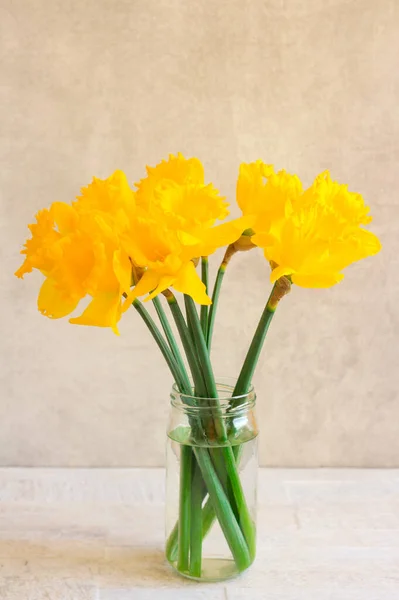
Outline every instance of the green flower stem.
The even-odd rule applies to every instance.
[[[221,456],[222,460],[216,459],[215,465],[219,477],[221,481],[226,477],[228,485],[228,489],[231,490],[230,501],[234,511],[238,518],[239,523],[249,548],[251,555],[254,551],[255,539],[255,534],[254,525],[249,512],[236,466],[235,459],[231,446],[226,445],[216,449],[213,453]],[[189,296],[185,294],[185,305],[192,329],[192,333],[194,340],[205,381],[208,394],[208,398],[213,398],[217,399],[218,394],[207,347],[193,299]],[[228,440],[226,428],[216,401],[215,404],[215,413],[214,424],[218,443],[225,444]]]
[[[193,453],[191,447],[187,446],[181,446],[181,466],[180,489],[179,516],[179,522],[181,526],[176,526],[172,533],[168,541],[167,548],[167,557],[173,557],[173,563],[177,556],[177,550],[179,547],[179,554],[178,558],[180,570],[188,570],[189,566],[189,543],[190,537],[189,533],[191,504],[191,463],[194,459]],[[181,392],[191,395],[192,391],[191,384],[185,371],[180,370],[176,360],[156,325],[146,309],[138,299],[133,301],[134,307],[143,319],[161,351],[169,367],[175,381]]]
[[[232,396],[239,396],[244,394],[248,391],[269,327],[278,303],[273,302],[273,296],[275,292],[276,284],[275,284],[269,297],[250,346]],[[203,537],[205,537],[211,528],[215,518],[215,514],[211,500],[209,498],[202,509]],[[236,464],[239,464],[243,448],[241,445],[235,445],[233,449]],[[177,534],[173,531],[170,540],[170,545],[171,553],[175,555],[177,548],[177,543],[173,548],[173,539],[177,539]]]
[[[209,270],[208,259],[206,255],[201,258],[201,279],[205,286],[206,293],[208,293]],[[201,325],[203,332],[204,336],[207,336],[208,318],[208,305],[201,305],[200,313],[200,317]]]
[[[174,563],[177,557],[178,545],[178,532],[179,528],[178,525],[178,521],[177,521],[167,540],[166,545],[166,556],[169,562]],[[214,515],[213,507],[212,505],[213,517]]]
[[[196,447],[193,450],[198,463],[217,517],[233,556],[239,570],[244,570],[250,565],[253,560],[242,532],[233,512],[229,501],[221,484],[214,468],[211,458],[207,449]]]
[[[199,462],[197,449],[193,449],[198,462],[218,519],[223,521],[222,529],[229,537],[228,541],[238,566],[246,561],[240,554],[241,542],[233,539],[238,529],[243,537],[248,555],[252,556],[254,529],[245,500],[238,474],[235,469],[234,456],[230,447],[219,449],[223,459],[223,472],[219,474],[223,478],[227,466],[227,476],[233,492],[233,498],[235,502],[234,513],[213,464],[209,452],[201,449],[199,453],[202,463]],[[185,296],[186,308],[190,326],[189,330],[175,298],[170,292],[167,296],[169,304],[176,322],[193,376],[195,388],[198,395],[207,398],[217,398],[217,391],[204,336],[195,306],[191,297]],[[223,419],[215,418],[216,432],[219,440],[228,441]],[[171,538],[168,542],[168,549],[174,548]],[[235,511],[239,516],[239,524],[235,517]],[[209,485],[213,486],[213,493],[209,490]],[[208,470],[205,479],[204,470]],[[211,474],[208,472],[212,468]]]
[[[188,572],[189,568],[190,530],[191,508],[191,482],[193,463],[193,453],[190,446],[180,445],[180,479],[179,502],[179,517],[178,540],[178,558],[177,569],[183,572]]]
[[[184,299],[186,309],[188,326],[193,344],[196,350],[196,354],[205,383],[205,392],[203,395],[207,404],[211,409],[213,408],[218,417],[221,417],[218,400],[213,403],[208,402],[211,397],[217,399],[218,395],[215,381],[204,336],[193,299],[189,296],[185,295]],[[209,420],[203,424],[209,438],[216,435],[216,439],[223,444],[227,439],[227,435],[222,418],[215,419],[211,416]],[[219,475],[223,479],[226,475],[222,470],[216,467]],[[215,449],[211,449],[211,455],[214,459]]]
[[[201,473],[198,467],[195,470],[195,475],[189,480],[190,473],[181,468],[180,475],[180,486],[186,489],[191,485],[190,494],[191,505],[189,539],[190,553],[190,560],[189,573],[194,577],[200,577],[201,573],[202,551],[202,503],[204,496],[204,486]],[[199,388],[205,396],[205,391],[203,375],[197,357],[197,353],[192,335],[190,326],[186,324],[182,313],[174,295],[170,292],[167,296],[170,307],[183,344],[190,367],[195,387],[195,392],[197,395]],[[174,529],[167,542],[167,554],[171,553],[171,544],[173,544],[174,534],[175,528],[177,532],[177,540],[181,539],[181,526],[177,524]],[[202,425],[201,419],[198,419],[198,423],[191,419],[191,424],[193,431],[202,430]],[[177,546],[180,557],[181,546],[179,540]],[[186,553],[186,545],[182,550]],[[181,513],[180,511],[179,522],[181,518]]]
[[[180,336],[186,355],[189,364],[197,394],[202,397],[206,397],[207,394],[204,377],[197,359],[197,353],[187,325],[178,303],[173,293],[169,291],[166,297]]]
[[[202,553],[202,503],[204,495],[204,485],[201,473],[198,464],[193,455],[193,469],[191,493],[191,519],[190,542],[190,563],[189,574],[194,577],[201,577]]]
[[[202,397],[206,405],[210,406],[208,398],[212,397],[217,397],[216,384],[213,382],[215,390],[214,395],[210,390],[210,384],[207,378],[207,373],[203,366],[203,362],[200,356],[200,351],[198,347],[198,339],[205,340],[195,305],[191,297],[185,295],[185,304],[187,319],[187,326],[195,355],[193,359],[201,372],[203,377],[204,385]],[[202,428],[210,439],[214,434],[216,426],[210,410],[210,416],[204,417],[202,420]],[[203,351],[203,346],[201,350]]]
[[[233,392],[233,396],[241,396],[247,393],[249,389],[266,337],[271,321],[273,317],[279,300],[275,301],[275,297],[279,286],[279,279],[274,285],[260,319],[246,356]],[[232,402],[232,408],[238,405],[238,402]]]
[[[245,563],[247,567],[254,557],[255,545],[255,532],[253,523],[246,504],[236,466],[236,460],[239,448],[233,450],[229,445],[218,449],[223,456],[224,466],[227,472],[229,485],[234,500],[234,504],[229,500],[213,464],[210,454],[207,450],[199,448],[193,449],[210,497],[203,510],[202,517],[203,534],[212,525],[213,519],[211,508],[216,513],[227,540],[238,566]],[[168,300],[186,351],[197,391],[200,396],[211,398],[217,396],[216,386],[202,329],[194,303],[190,297],[185,298],[186,308],[190,323],[192,334],[190,335],[183,316],[173,295]],[[265,318],[261,320],[255,335],[259,347],[257,353],[252,343],[248,355],[254,360],[258,360],[271,317],[267,318],[263,339],[261,333],[261,323],[265,324]],[[168,555],[173,556],[175,552],[175,531],[179,532],[179,526],[172,531],[167,545]],[[222,419],[216,418],[217,434],[221,440],[227,440],[227,436]],[[237,526],[240,531],[245,543],[247,556],[242,554],[242,539],[237,536]],[[205,394],[198,389],[197,380],[204,388]],[[246,372],[250,373],[248,366],[249,362],[245,361]],[[198,368],[197,355],[202,368]],[[272,308],[268,302],[267,313]],[[245,378],[241,377],[241,385]],[[183,489],[185,479],[182,480]]]
[[[203,539],[204,539],[212,527],[216,517],[214,509],[211,501],[209,500],[204,506],[202,512],[202,535]],[[208,493],[205,489],[204,496]]]
[[[197,536],[197,531],[202,528],[201,522],[202,518],[201,506],[204,495],[202,478],[200,471],[195,478],[191,479],[190,474],[181,468],[180,477],[180,489],[187,489],[190,484],[191,488],[190,492],[192,505],[191,510],[190,567],[190,571],[194,577],[196,572],[201,571],[202,538],[201,534]],[[197,353],[190,332],[175,296],[169,291],[165,294],[183,344],[183,345],[193,378],[195,389],[197,394],[204,397],[206,396],[206,390],[203,375],[197,357]],[[166,551],[168,558],[173,560],[178,549],[180,557],[181,548],[180,543],[180,526],[178,522],[167,540]],[[191,419],[192,430],[202,429],[202,424],[200,419],[196,423]],[[184,514],[182,505],[180,501],[179,523]],[[183,547],[184,551],[186,551],[186,546]]]
[[[243,395],[248,391],[256,365],[266,337],[268,329],[275,312],[276,307],[270,305],[274,290],[274,286],[263,312],[246,357],[234,390],[233,396]],[[216,515],[213,506],[212,501],[209,497],[202,510],[203,537],[206,536],[213,524]],[[170,556],[175,556],[177,551],[177,526],[173,531],[168,541],[168,545]],[[238,445],[233,448],[234,457],[236,464],[239,464],[242,452],[242,446]],[[252,543],[251,545],[252,550],[254,550]]]
[[[143,319],[157,344],[169,367],[174,379],[177,384],[180,391],[187,394],[191,394],[191,385],[187,375],[185,372],[180,371],[176,361],[163,337],[149,313],[138,299],[135,299],[132,303],[134,307]]]
[[[204,539],[212,527],[216,517],[212,502],[208,499],[202,510],[201,523],[202,521],[202,539]],[[166,548],[166,555],[170,563],[173,562],[177,559],[178,545],[178,523],[176,523],[167,541]],[[206,486],[203,486],[201,492],[201,505],[207,494]]]
[[[247,505],[240,478],[233,450],[231,446],[225,446],[218,449],[223,457],[227,474],[227,492],[240,527],[244,535],[251,556],[253,559],[255,555],[256,535],[255,527]]]
[[[186,310],[190,325],[191,332],[203,374],[207,393],[204,397],[213,398],[217,398],[217,390],[214,376],[205,339],[198,316],[194,301],[191,296],[185,295],[184,298]]]
[[[278,304],[279,299],[275,302],[275,295],[278,285],[276,281],[273,287],[263,312],[244,362],[233,393],[233,397],[243,395],[247,393],[251,383],[268,330]],[[211,501],[208,499],[203,508],[203,517],[204,529],[209,528],[203,533],[206,535],[213,523],[215,517]],[[242,445],[237,445],[232,448],[237,466],[239,464],[243,449]]]
[[[170,533],[168,538],[166,541],[166,557],[170,563],[174,563],[177,557],[178,540],[179,534],[179,521],[176,521],[175,525]],[[213,517],[215,514],[212,505]]]
[[[239,396],[247,393],[262,349],[267,332],[275,311],[266,306],[264,310],[253,339],[250,346],[238,378],[236,384],[233,396]],[[240,400],[239,399],[232,402],[231,407],[233,408],[237,406]]]
[[[223,261],[218,270],[212,295],[212,303],[210,307],[208,319],[207,334],[206,338],[207,344],[208,349],[210,350],[212,342],[213,331],[216,314],[220,292],[224,276],[227,264]]]
[[[193,449],[210,497],[208,510],[204,508],[201,513],[200,508],[204,494],[202,484],[198,486],[193,486],[191,493],[191,507],[196,506],[196,514],[194,518],[194,530],[191,528],[191,542],[190,573],[194,576],[200,576],[199,556],[201,552],[201,528],[203,538],[207,534],[214,521],[215,512],[239,570],[245,570],[254,559],[254,548],[249,549],[231,507],[228,499],[216,473],[207,449],[198,447]],[[178,552],[180,558],[181,548],[181,526],[175,526],[169,538],[167,546],[167,556],[173,563]],[[179,520],[179,524],[183,522],[183,530],[187,533],[186,527],[188,522],[186,497],[183,492],[182,499],[185,510],[183,514],[183,521]],[[184,480],[187,480],[187,474],[191,475],[191,468],[185,467]],[[193,528],[193,515],[191,515],[191,527]],[[185,554],[187,549],[185,544],[183,550]],[[195,501],[192,500],[195,493]]]
[[[185,365],[183,360],[177,343],[171,327],[162,305],[160,298],[157,296],[153,298],[153,303],[159,318],[161,324],[163,329],[170,348],[180,370],[184,374],[185,382],[189,381]]]

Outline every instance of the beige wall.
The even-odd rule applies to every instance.
[[[56,0],[0,0],[1,57],[1,315],[0,465],[162,465],[170,378],[146,331],[133,312],[126,314],[119,339],[108,331],[74,326],[41,318],[35,307],[40,276],[20,282],[11,275],[20,262],[17,250],[27,235],[26,225],[36,210],[56,199],[69,202],[94,175],[105,176],[122,167],[133,182],[143,175],[143,168],[176,151],[202,158],[208,176],[233,200],[238,164],[258,157],[298,173],[307,184],[318,171],[329,168],[334,176],[364,194],[375,216],[373,229],[381,236],[384,248],[381,255],[350,268],[343,283],[327,291],[295,289],[278,310],[256,378],[262,431],[261,462],[268,465],[322,465],[399,466],[398,335],[398,258],[399,70],[399,5],[397,0],[296,0],[290,2],[251,0],[92,0],[67,2]],[[266,263],[257,252],[236,258],[226,278],[212,353],[218,374],[236,374],[268,290]]]

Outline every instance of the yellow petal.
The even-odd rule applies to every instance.
[[[128,211],[134,208],[135,204],[134,192],[130,188],[125,174],[121,171],[115,171],[111,176],[104,180],[99,179],[94,177],[92,182],[86,187],[81,189],[81,194],[73,204],[74,208],[81,214],[89,214],[94,211],[98,211],[111,215],[115,218],[122,209]]]
[[[251,163],[242,163],[239,168],[239,172],[236,190],[237,203],[245,215],[257,211],[262,202],[263,189],[265,184],[264,179],[275,173],[271,165],[265,165],[261,160]]]
[[[49,278],[44,281],[41,287],[38,298],[38,310],[44,315],[50,318],[56,319],[61,318],[71,313],[76,307],[79,301],[79,298],[70,298],[57,287],[55,282]]]
[[[360,228],[357,233],[356,237],[358,242],[362,249],[362,253],[365,256],[369,256],[377,254],[381,250],[382,246],[380,241],[375,234],[365,229]]]
[[[279,266],[275,268],[271,271],[270,278],[271,283],[273,283],[277,281],[280,277],[287,275],[291,275],[294,271],[292,268],[285,266]]]
[[[160,278],[157,286],[148,297],[145,298],[145,301],[148,301],[152,299],[160,293],[161,293],[167,289],[171,286],[175,279],[175,275],[165,275],[161,277]]]
[[[49,210],[43,209],[36,214],[36,222],[28,226],[33,236],[26,241],[24,248],[20,253],[26,255],[25,261],[15,274],[18,277],[22,278],[25,273],[29,273],[35,268],[41,270],[46,277],[54,266],[53,250],[57,242],[61,238],[60,233],[54,230],[54,222],[51,214]]]
[[[33,268],[28,258],[26,258],[23,263],[14,274],[17,277],[22,279],[25,274],[32,272]]]
[[[197,273],[194,265],[191,261],[180,271],[172,286],[178,291],[184,294],[190,295],[197,304],[207,305],[211,304],[211,300],[206,293],[206,288]]]
[[[113,269],[116,277],[121,287],[121,291],[124,293],[128,293],[130,291],[132,274],[132,265],[127,254],[121,250],[117,250],[113,256]]]
[[[233,243],[239,239],[243,231],[251,226],[254,223],[252,217],[242,217],[205,230],[202,234],[201,244],[190,247],[191,257],[198,256],[208,256],[213,253],[216,249]]]
[[[178,231],[177,236],[178,234],[178,238],[183,245],[188,246],[193,246],[199,243],[200,241],[197,236],[193,236],[191,233],[184,231]]]
[[[74,324],[104,327],[111,327],[115,334],[119,335],[117,324],[120,319],[121,313],[121,297],[119,291],[107,292],[101,293],[94,297],[83,313],[78,317],[70,319],[70,323]]]
[[[62,202],[54,202],[50,208],[50,212],[52,217],[58,228],[58,231],[62,234],[67,234],[72,231],[77,227],[78,223],[78,215],[74,208],[70,205]]]
[[[168,160],[163,160],[154,167],[147,167],[148,179],[163,180],[170,180],[181,184],[189,183],[204,184],[204,172],[202,164],[198,158],[192,158],[186,159],[180,152],[175,156],[170,153]],[[137,185],[139,188],[141,182]]]
[[[121,170],[116,170],[108,179],[110,185],[115,191],[121,195],[125,195],[129,198],[133,197],[132,196],[132,191],[130,187],[125,173]]]
[[[326,288],[331,287],[336,284],[340,282],[344,277],[343,273],[339,273],[329,274],[322,273],[318,274],[307,275],[303,274],[292,274],[292,282],[297,285],[301,287],[308,288]]]
[[[122,311],[125,312],[129,308],[133,301],[135,299],[154,290],[158,285],[160,278],[159,274],[151,270],[147,270],[137,284],[128,294],[126,299],[123,304]]]
[[[256,245],[259,247],[264,248],[268,246],[271,246],[276,241],[274,236],[267,232],[265,233],[256,233],[251,237],[251,241]]]

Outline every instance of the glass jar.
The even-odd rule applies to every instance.
[[[245,395],[233,397],[234,381],[223,379],[217,383],[218,398],[203,398],[181,394],[175,385],[172,389],[170,418],[167,435],[166,532],[166,556],[168,561],[181,575],[200,581],[219,581],[235,576],[249,567],[255,558],[256,535],[256,503],[258,458],[257,453],[257,436],[258,432],[255,414],[256,395],[253,388]]]

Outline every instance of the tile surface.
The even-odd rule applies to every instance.
[[[219,584],[200,585],[177,577],[163,561],[163,533],[164,471],[160,469],[0,469],[0,600],[7,600],[189,600],[240,600],[245,597],[258,600],[396,600],[399,596],[399,470],[261,470],[259,480],[258,558],[251,569],[236,580]]]

